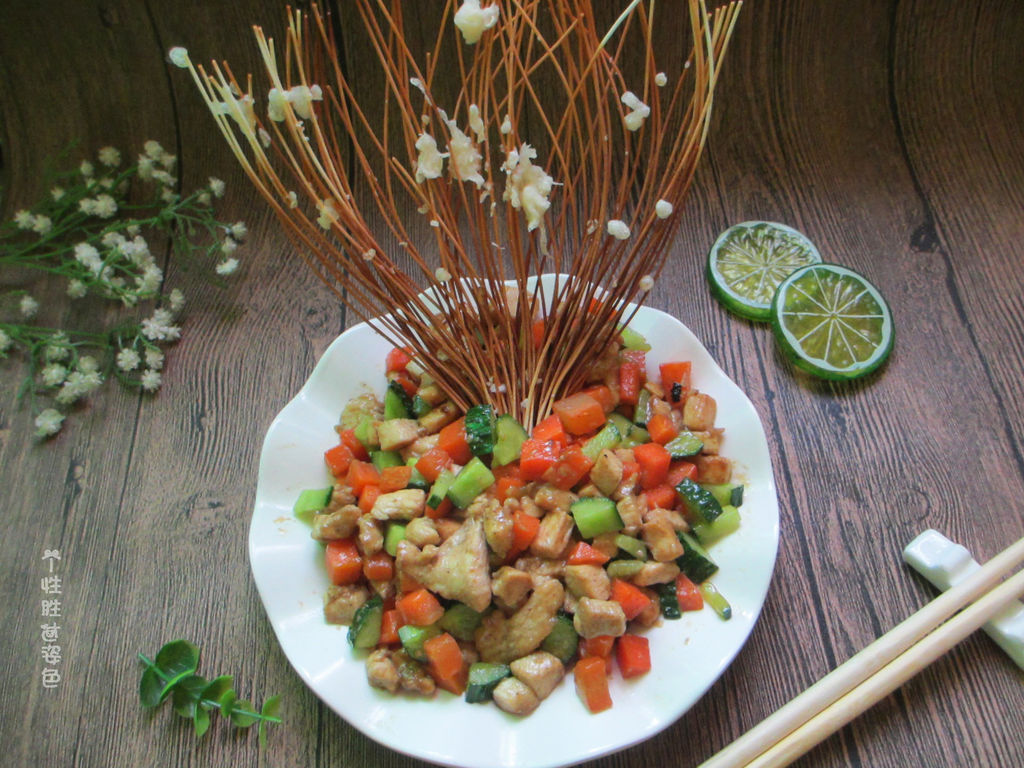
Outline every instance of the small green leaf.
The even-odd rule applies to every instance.
[[[224,717],[230,719],[237,697],[235,691],[229,688],[223,693],[218,702],[221,713]]]
[[[239,728],[249,728],[259,720],[260,716],[248,701],[240,700],[234,704],[231,715],[231,720],[234,725]]]
[[[231,675],[222,675],[211,681],[202,692],[200,704],[207,709],[211,709],[219,705],[219,701],[224,694],[232,688],[233,678]]]
[[[163,681],[153,667],[147,667],[142,674],[139,687],[139,693],[142,706],[148,708],[153,708],[158,706],[161,702],[161,694],[164,685]]]
[[[183,717],[192,718],[203,691],[207,686],[206,679],[196,674],[180,679],[174,688],[172,698],[174,711]]]
[[[199,660],[199,653],[195,646],[184,640],[175,640],[162,647],[155,658],[155,665],[166,682],[160,694],[160,701],[164,701],[179,681],[194,674],[197,668]]]
[[[272,696],[265,701],[261,710],[262,718],[258,726],[258,740],[260,749],[266,749],[266,729],[268,722],[281,722],[276,716],[279,709],[280,701],[280,696]]]
[[[197,738],[201,738],[209,728],[210,724],[210,715],[206,710],[200,707],[197,707],[193,715],[193,722]]]

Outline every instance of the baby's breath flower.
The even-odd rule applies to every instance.
[[[100,149],[98,153],[98,158],[100,163],[108,167],[115,167],[119,165],[121,161],[121,155],[118,149],[111,146],[107,146]]]
[[[117,203],[111,195],[105,193],[99,195],[95,198],[93,213],[100,218],[110,218],[114,216],[118,209]]]
[[[140,382],[142,389],[148,392],[154,392],[161,386],[162,380],[161,372],[150,369],[143,372]]]
[[[160,197],[162,201],[169,204],[173,203],[177,200],[178,196],[173,189],[169,188],[165,188],[161,193]]]
[[[48,345],[44,348],[43,355],[43,359],[49,362],[65,360],[70,354],[69,343],[69,339],[63,331],[60,331],[51,335]]]
[[[79,357],[76,368],[81,372],[86,374],[90,374],[98,371],[99,367],[98,363],[95,358],[91,356],[84,355]]]
[[[238,244],[233,238],[229,237],[223,240],[221,244],[221,250],[226,256],[232,253],[238,248]]]
[[[94,167],[92,163],[86,160],[83,160],[79,167],[79,171],[82,176],[88,178],[92,177],[94,173]]]
[[[149,140],[144,143],[143,148],[146,155],[150,158],[157,161],[164,155],[165,151],[160,143],[154,140]]]
[[[216,273],[225,276],[233,273],[237,270],[239,263],[236,258],[228,258],[219,263],[216,267]]]
[[[103,266],[103,260],[98,251],[94,246],[87,242],[78,243],[74,248],[74,256],[77,261],[95,273],[99,273]]]
[[[117,367],[123,371],[128,372],[136,369],[140,363],[140,357],[137,351],[131,347],[124,347],[118,353],[116,359]]]
[[[197,199],[198,204],[205,207],[211,205],[211,194],[207,191],[203,191],[198,194]]]
[[[169,171],[173,169],[176,163],[177,159],[176,155],[166,153],[160,158],[160,162],[164,169]]]
[[[40,378],[45,387],[55,387],[63,383],[68,373],[67,368],[59,363],[50,363],[43,368],[40,373]]]
[[[163,276],[162,271],[152,263],[144,269],[143,274],[136,278],[136,284],[140,293],[149,294],[153,293],[158,289]]]
[[[9,349],[13,342],[10,336],[4,330],[0,329],[0,354],[4,353]]]
[[[237,241],[244,239],[247,234],[247,228],[244,222],[239,221],[229,227],[229,231],[232,237]]]
[[[210,190],[216,198],[220,198],[224,195],[225,189],[225,184],[221,179],[214,177],[209,177],[209,188]]]
[[[39,306],[38,302],[30,295],[25,294],[21,299],[19,305],[19,309],[22,315],[27,318],[35,315],[38,310]]]
[[[50,193],[51,197],[54,201],[58,201],[62,199],[65,195],[65,191],[62,187],[56,186],[51,189]]]
[[[151,317],[142,321],[142,335],[152,341],[173,341],[180,338],[180,328],[174,325],[171,313],[165,309],[156,309]]]
[[[170,293],[168,299],[169,307],[172,312],[176,313],[183,307],[185,299],[184,295],[180,289],[173,289]]]
[[[84,297],[87,293],[87,286],[81,281],[77,279],[70,280],[65,293],[72,299],[76,299]]]
[[[137,165],[139,178],[146,180],[151,180],[154,170],[154,163],[152,158],[146,155],[139,155]]]
[[[47,408],[38,414],[34,421],[36,428],[36,435],[41,438],[55,435],[61,428],[65,415],[52,408]]]
[[[146,349],[144,354],[146,366],[155,371],[161,370],[163,366],[165,358],[164,354],[159,348],[151,347]]]
[[[14,220],[17,227],[22,230],[32,230],[35,220],[35,216],[26,210],[23,209],[16,212],[14,216]]]
[[[41,235],[49,234],[52,229],[52,221],[48,216],[42,215],[37,215],[33,223],[32,228],[33,231]]]

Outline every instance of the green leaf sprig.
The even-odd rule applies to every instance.
[[[260,748],[265,746],[265,729],[268,724],[282,722],[277,716],[280,700],[278,696],[269,697],[258,712],[249,701],[239,699],[232,686],[234,677],[225,674],[209,681],[196,673],[199,661],[199,650],[186,640],[175,640],[164,645],[152,660],[140,653],[139,658],[144,666],[140,682],[139,693],[142,705],[147,708],[156,708],[170,698],[175,712],[180,716],[191,719],[198,737],[202,737],[210,726],[210,711],[217,710],[236,727],[244,729],[257,724]]]

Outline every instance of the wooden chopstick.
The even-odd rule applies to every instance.
[[[748,765],[762,768],[788,764],[900,685],[989,620],[1024,590],[1024,571],[1018,574],[997,588],[991,589],[1003,576],[1024,561],[1024,537],[993,558],[958,585],[936,598],[823,678],[703,764],[699,768],[741,768]],[[936,630],[951,615],[976,599],[975,604]],[[872,684],[857,688],[870,679]]]

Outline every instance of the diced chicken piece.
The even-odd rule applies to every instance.
[[[331,585],[326,592],[324,600],[324,615],[327,623],[345,625],[350,624],[356,612],[369,598],[369,593],[364,585]]]
[[[619,534],[617,531],[607,533],[598,535],[593,538],[590,543],[593,548],[599,552],[605,555],[610,559],[616,556],[619,548],[616,539]]]
[[[391,653],[386,649],[377,649],[370,653],[366,661],[367,678],[370,685],[393,693],[397,692],[400,682],[399,671],[391,657]]]
[[[435,434],[423,436],[418,438],[401,451],[404,460],[408,461],[410,458],[419,457],[437,445],[439,435]]]
[[[628,535],[632,536],[639,532],[643,522],[643,516],[647,508],[645,497],[631,496],[623,497],[617,504],[617,510],[624,525],[622,532]]]
[[[405,489],[379,495],[375,501],[370,514],[377,520],[410,520],[424,513],[426,501],[426,492],[420,489]]]
[[[650,600],[649,604],[630,622],[638,628],[649,628],[659,623],[661,618],[660,604],[657,593],[649,589],[641,588],[644,593]]]
[[[429,406],[438,406],[446,400],[446,396],[443,390],[436,384],[430,384],[425,386],[421,386],[416,392]]]
[[[530,546],[530,552],[536,556],[552,558],[558,558],[569,544],[574,526],[574,521],[567,511],[559,510],[548,513],[541,521],[537,534]]]
[[[485,518],[487,514],[501,507],[501,503],[492,495],[485,493],[476,497],[465,510],[465,518]]]
[[[674,581],[680,570],[678,566],[675,562],[646,562],[637,573],[629,580],[637,586],[649,586],[655,584],[661,584]]]
[[[579,498],[585,498],[602,497],[606,495],[593,483],[588,483],[577,490],[577,494]]]
[[[670,562],[682,555],[684,550],[675,529],[665,518],[657,518],[644,524],[641,531],[642,538],[649,550],[653,559],[660,563]]]
[[[567,589],[564,594],[562,611],[570,615],[574,614],[577,606],[578,598],[570,592]]]
[[[558,580],[536,576],[533,591],[526,603],[515,613],[507,619],[499,610],[485,616],[475,635],[476,645],[484,661],[491,662],[508,663],[537,649],[553,628],[558,611],[563,602],[564,589]]]
[[[383,415],[383,404],[367,386],[366,391],[346,402],[340,418],[340,429],[353,429],[359,425],[366,416],[379,421]]]
[[[689,525],[679,511],[655,507],[657,508],[648,509],[644,516],[644,522],[652,522],[656,520],[660,520],[665,522],[677,531],[689,531]]]
[[[418,419],[419,424],[427,434],[434,434],[438,432],[445,426],[458,418],[459,410],[457,406],[450,401],[445,401]]]
[[[544,512],[534,501],[529,495],[524,495],[517,497],[509,497],[504,503],[505,510],[510,516],[515,514],[516,511],[521,511],[533,517],[543,517]]]
[[[386,601],[394,597],[396,593],[396,586],[394,580],[372,580],[368,582],[373,591]]]
[[[333,512],[338,510],[345,506],[356,504],[357,499],[354,493],[350,487],[343,483],[336,483],[333,488],[331,498],[325,512]]]
[[[382,451],[399,450],[411,444],[421,436],[421,428],[418,422],[413,419],[396,418],[381,422],[378,426],[378,437]]]
[[[600,357],[589,370],[586,379],[587,383],[598,382],[604,382],[607,380],[613,380],[617,382],[617,373],[620,365],[619,356],[619,345],[617,341],[613,340],[608,345],[602,353]]]
[[[551,485],[546,484],[539,487],[532,496],[538,507],[547,512],[560,511],[567,512],[572,503],[576,501],[579,497],[569,491],[563,490]]]
[[[711,396],[703,393],[693,393],[686,399],[683,411],[684,424],[690,431],[705,431],[714,428],[717,407],[716,402]]]
[[[584,597],[579,600],[573,621],[575,629],[580,636],[587,639],[605,635],[618,637],[625,633],[626,625],[626,619],[622,607],[618,602],[609,600],[598,600]]]
[[[489,508],[484,517],[483,522],[486,541],[493,553],[503,560],[512,547],[514,540],[514,512],[510,511],[512,499],[507,499],[504,504],[495,508]]]
[[[621,484],[623,475],[623,462],[612,450],[606,449],[601,452],[590,473],[591,480],[604,495],[610,497]]]
[[[577,597],[586,597],[606,600],[610,598],[611,592],[610,578],[604,568],[598,565],[567,565],[565,569],[565,584],[570,593]]]
[[[498,606],[508,612],[515,611],[524,604],[533,585],[533,580],[529,573],[517,569],[510,566],[504,566],[493,575],[491,585],[492,593]]]
[[[471,643],[461,642],[459,644],[460,652],[462,656],[464,666],[468,669],[472,664],[477,663],[480,659],[479,653]]]
[[[441,537],[433,520],[425,517],[416,517],[407,524],[404,538],[418,547],[422,548],[428,545],[436,545],[441,543]]]
[[[554,689],[563,678],[565,674],[564,666],[560,660],[552,654],[545,651],[537,651],[526,656],[511,662],[510,667],[513,675],[521,681],[527,684],[540,700],[545,699]]]
[[[509,714],[524,716],[531,714],[540,704],[540,699],[527,684],[514,677],[508,677],[499,682],[493,692],[493,700],[498,707]]]
[[[460,529],[462,525],[462,521],[449,517],[445,517],[433,521],[438,532],[442,542],[446,541]]]
[[[666,395],[664,388],[659,382],[649,380],[644,383],[644,389],[650,392],[653,397],[663,402],[665,401]]]
[[[703,447],[701,453],[708,455],[718,455],[720,451],[722,442],[724,437],[724,429],[720,428],[714,428],[707,431],[701,431],[693,433],[702,441]]]
[[[383,547],[384,539],[382,528],[380,523],[368,515],[362,515],[358,521],[358,528],[357,547],[364,556],[368,557],[380,552]]]
[[[491,601],[491,588],[487,546],[481,521],[477,519],[467,519],[454,534],[437,547],[429,544],[421,550],[406,539],[398,543],[396,562],[400,572],[408,575],[430,590],[450,599],[462,602],[479,612],[484,611]]]
[[[732,478],[732,463],[730,459],[720,456],[708,456],[700,455],[693,458],[697,467],[697,482],[709,484],[720,484],[729,483]]]
[[[402,651],[398,651],[393,654],[393,660],[397,667],[399,676],[399,683],[402,690],[427,696],[431,696],[435,693],[436,685],[433,679],[421,665],[409,657]]]
[[[325,542],[348,538],[355,532],[358,521],[362,513],[358,506],[352,505],[347,505],[334,512],[316,514],[313,518],[311,535],[316,541]]]
[[[565,564],[564,560],[558,559],[552,559],[530,556],[525,556],[517,559],[514,565],[517,569],[525,571],[536,577],[537,576],[557,578],[561,578],[564,574]]]

